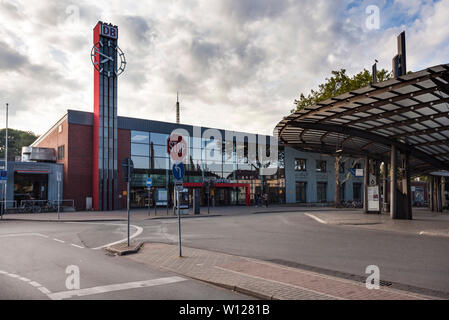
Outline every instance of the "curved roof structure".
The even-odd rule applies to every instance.
[[[405,75],[340,95],[293,113],[279,122],[275,129],[282,144],[306,151],[332,154],[339,153],[354,157],[367,155],[372,159],[389,160],[391,145],[395,145],[402,152],[408,152],[410,156],[410,169],[413,174],[425,173],[439,169],[449,170],[449,64],[443,64]]]

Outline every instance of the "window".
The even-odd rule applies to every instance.
[[[327,162],[324,160],[317,160],[316,163],[316,171],[319,172],[326,172],[326,166]]]
[[[344,162],[340,162],[339,167],[339,173],[345,173],[345,164]]]
[[[301,203],[305,203],[306,201],[306,189],[307,183],[305,182],[296,182],[296,202]]]
[[[151,145],[152,155],[154,157],[158,157],[162,158],[164,157],[168,157],[167,148],[166,146],[156,145]]]
[[[167,145],[167,141],[169,137],[169,135],[168,134],[152,133],[151,134],[150,141],[155,145],[160,145],[165,146]]]
[[[295,171],[306,171],[306,159],[295,159]]]
[[[353,200],[358,201],[362,200],[361,199],[361,193],[362,187],[361,183],[353,183]]]
[[[58,146],[58,152],[57,159],[59,160],[63,160],[65,156],[65,145],[61,145],[63,146]]]
[[[149,155],[149,147],[147,144],[131,143],[131,155],[141,156],[145,156],[148,157]]]
[[[139,131],[131,131],[131,142],[136,143],[143,143],[148,144],[149,142],[149,132]]]
[[[327,183],[325,182],[317,182],[317,201],[320,202],[326,202],[327,200]]]
[[[135,170],[136,169],[149,169],[150,164],[149,162],[149,158],[147,157],[136,156],[132,156],[131,158],[133,162]]]
[[[355,169],[362,169],[361,163],[357,163],[352,167]]]

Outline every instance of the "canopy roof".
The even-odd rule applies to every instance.
[[[402,152],[410,152],[410,167],[413,173],[424,173],[438,169],[449,170],[449,64],[443,64],[378,83],[340,95],[293,113],[278,123],[275,130],[283,144],[300,150],[330,154],[338,153],[354,157],[367,155],[374,159],[389,160],[391,145],[395,145]]]

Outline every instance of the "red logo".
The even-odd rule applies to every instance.
[[[171,158],[173,162],[178,163],[183,161],[186,156],[187,152],[187,144],[186,142],[181,135],[173,134],[169,137],[167,144],[167,151]]]

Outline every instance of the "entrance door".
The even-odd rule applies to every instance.
[[[306,189],[307,183],[305,182],[296,182],[296,202],[301,203],[305,203],[306,201]]]

